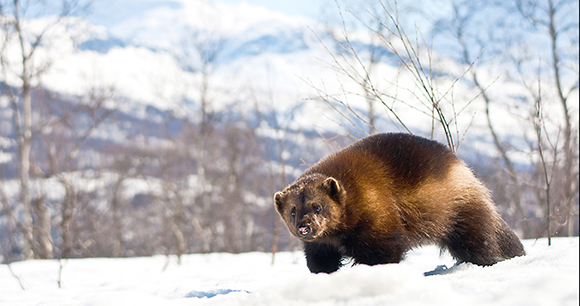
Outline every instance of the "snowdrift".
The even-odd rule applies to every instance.
[[[62,271],[62,290],[57,287],[59,264],[57,260],[20,262],[12,264],[13,271],[21,280],[26,290],[22,289],[6,265],[0,266],[0,305],[101,305],[105,306],[122,305],[446,305],[579,305],[579,238],[554,238],[549,248],[545,239],[523,241],[528,255],[502,262],[490,267],[481,267],[469,264],[454,265],[453,259],[447,254],[440,255],[437,247],[429,246],[412,251],[402,263],[379,266],[345,266],[338,272],[330,275],[309,273],[301,252],[277,253],[273,265],[271,254],[263,253],[228,254],[222,253],[186,255],[182,259],[182,265],[177,265],[174,257],[157,256],[146,258],[105,259],[101,258],[68,260]]]

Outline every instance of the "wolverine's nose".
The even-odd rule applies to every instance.
[[[309,226],[303,225],[298,228],[298,231],[304,236],[308,235],[309,234],[311,230]]]

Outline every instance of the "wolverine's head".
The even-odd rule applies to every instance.
[[[277,211],[282,217],[291,233],[300,239],[309,242],[314,241],[322,237],[329,237],[338,229],[341,219],[346,193],[341,184],[334,178],[318,174],[313,174],[299,179],[281,192],[277,192],[274,197]]]

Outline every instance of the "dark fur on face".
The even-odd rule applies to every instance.
[[[346,194],[344,189],[336,179],[318,174],[308,176],[304,177],[288,187],[282,192],[276,192],[275,197],[276,209],[282,217],[291,233],[301,240],[308,242],[330,238],[340,227],[343,213],[344,201]]]

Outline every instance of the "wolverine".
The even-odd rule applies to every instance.
[[[312,273],[332,273],[341,267],[345,259],[350,258],[357,264],[375,265],[400,262],[408,250],[424,244],[435,244],[448,251],[459,263],[468,262],[483,266],[492,265],[502,260],[526,254],[519,239],[499,215],[487,189],[474,175],[467,165],[443,144],[417,136],[401,133],[375,134],[360,140],[342,150],[328,156],[306,170],[296,181],[274,196],[276,210],[280,215],[291,233],[303,242],[307,265]]]

